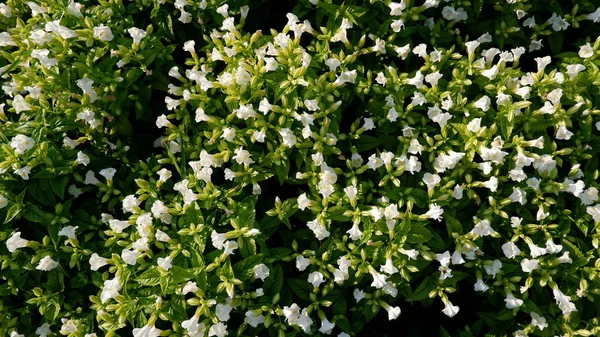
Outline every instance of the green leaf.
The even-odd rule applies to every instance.
[[[307,282],[307,280],[295,279],[287,279],[287,282],[291,289],[293,293],[299,297],[301,299],[306,301],[310,301],[310,297],[309,294],[311,293],[312,289],[312,285]]]
[[[462,224],[456,219],[452,216],[446,213],[445,215],[444,213],[444,220],[445,220],[449,237],[452,237],[452,233],[456,233],[460,235],[462,235],[464,232]]]
[[[274,296],[279,293],[280,293],[283,285],[283,273],[282,268],[280,264],[270,269],[270,274],[265,281],[264,286],[264,291],[266,295],[270,297]]]
[[[7,213],[4,223],[5,224],[11,221],[12,220],[20,213],[21,209],[19,204],[14,204],[14,205],[10,207]]]
[[[343,298],[338,299],[335,303],[332,310],[334,315],[345,315],[347,308],[347,304],[345,298],[341,297]]]
[[[422,281],[422,282],[413,293],[410,297],[407,298],[408,301],[416,301],[426,299],[431,291],[436,288],[436,284],[431,278],[427,278]]]
[[[56,195],[62,199],[64,199],[64,195],[66,188],[66,187],[69,182],[69,177],[67,176],[63,176],[53,179],[49,179],[51,189]]]
[[[407,242],[412,243],[423,243],[429,241],[433,236],[433,234],[427,229],[422,225],[413,224],[410,230],[407,238]]]
[[[280,184],[284,183],[288,175],[290,168],[289,162],[287,161],[282,161],[281,164],[276,166],[275,170]]]
[[[365,152],[377,147],[383,144],[383,141],[379,138],[363,134],[358,138],[360,139],[355,142],[355,145],[357,152],[362,153],[360,152]]]
[[[559,54],[562,49],[564,41],[564,33],[562,32],[554,32],[548,36],[548,42],[553,54],[555,55]]]

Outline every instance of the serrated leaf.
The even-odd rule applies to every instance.
[[[281,292],[284,277],[281,265],[278,264],[270,270],[270,274],[265,281],[264,286],[264,290],[266,295],[271,297]]]
[[[452,237],[452,233],[456,233],[460,235],[462,235],[464,232],[462,224],[455,218],[452,216],[446,213],[445,215],[444,213],[444,218],[449,236],[450,237]]]
[[[436,283],[430,278],[425,278],[417,288],[412,294],[411,296],[406,299],[409,301],[415,301],[422,300],[428,298],[429,293],[436,287]]]
[[[62,176],[54,179],[49,179],[50,186],[52,190],[56,195],[62,199],[64,199],[64,195],[66,188],[67,185],[69,181],[69,177],[67,176]]]

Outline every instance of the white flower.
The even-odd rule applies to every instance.
[[[86,154],[81,151],[79,151],[77,155],[77,158],[76,163],[78,164],[82,164],[85,166],[87,166],[90,162],[90,158]]]
[[[123,249],[121,253],[121,257],[127,264],[131,265],[135,265],[136,263],[137,258],[139,257],[141,253],[137,250],[133,250]]]
[[[52,331],[50,330],[50,326],[48,323],[44,323],[43,325],[37,328],[35,333],[40,337],[46,337],[50,334],[52,334]]]
[[[513,293],[508,293],[507,296],[504,301],[506,302],[506,308],[511,309],[513,309],[519,307],[523,304],[523,300],[516,298],[511,294]]]
[[[353,295],[357,303],[364,298],[365,298],[365,293],[363,291],[356,288],[353,292]]]
[[[387,278],[385,275],[381,274],[375,272],[375,273],[372,274],[373,278],[373,282],[372,282],[371,286],[379,289],[383,289],[386,285],[386,282]]]
[[[550,254],[560,253],[558,252],[562,251],[562,247],[563,249],[562,245],[557,245],[553,242],[551,238],[546,241],[546,252]]]
[[[25,167],[15,170],[14,173],[18,175],[24,180],[29,180],[29,174],[30,172],[32,167],[30,166],[25,166]]]
[[[443,218],[442,213],[443,215],[444,211],[441,207],[434,203],[429,205],[429,209],[426,214],[425,214],[428,218],[436,220],[440,223]]]
[[[288,147],[292,147],[296,144],[297,140],[296,136],[293,133],[289,128],[285,128],[278,131],[281,136],[283,140],[284,145]]]
[[[380,271],[392,275],[399,272],[397,268],[394,266],[392,261],[391,258],[387,258],[385,264],[381,266]]]
[[[159,128],[168,127],[173,124],[167,119],[166,115],[163,114],[159,116],[156,121],[156,126]]]
[[[139,45],[139,44],[143,38],[147,35],[146,31],[143,30],[135,27],[132,27],[127,30],[130,35],[134,41],[133,40],[134,45]]]
[[[167,258],[158,258],[157,261],[157,265],[165,270],[169,270],[172,266],[172,259],[169,257],[165,257]]]
[[[562,311],[564,316],[569,316],[573,311],[577,311],[575,305],[571,302],[569,297],[564,294],[557,288],[553,290],[554,297],[555,299],[557,304]]]
[[[485,272],[489,275],[491,275],[494,279],[502,267],[502,262],[499,261],[501,260],[496,259],[491,266],[489,265],[484,265]]]
[[[499,70],[497,66],[495,64],[491,69],[485,70],[481,72],[481,75],[486,77],[491,80],[494,80],[498,74],[499,72]]]
[[[58,262],[54,261],[50,256],[46,256],[40,260],[36,268],[38,270],[45,271],[49,271],[57,267],[58,266]]]
[[[185,285],[182,290],[182,295],[185,295],[191,292],[192,293],[196,292],[199,288],[198,288],[196,283],[191,281],[188,281]]]
[[[445,267],[449,266],[449,265],[451,261],[451,255],[449,251],[445,251],[444,253],[440,254],[436,254],[436,259],[440,264],[441,266]]]
[[[589,42],[584,45],[581,46],[578,52],[578,55],[582,58],[591,58],[595,53],[594,49],[592,47]]]
[[[11,252],[12,253],[16,251],[16,249],[23,248],[27,247],[27,244],[29,241],[20,237],[21,236],[21,232],[16,231],[18,232],[14,232],[11,236],[6,242],[7,247],[10,253]]]
[[[537,258],[538,257],[546,254],[547,252],[545,248],[542,248],[536,245],[531,243],[532,244],[528,244],[529,250],[530,248],[530,253],[533,258]]]
[[[435,174],[433,174],[433,175],[427,172],[428,173],[425,173],[423,177],[423,181],[427,186],[429,190],[433,189],[435,186],[441,182],[441,178],[439,175]]]
[[[586,209],[586,213],[592,216],[593,220],[596,222],[600,222],[600,204],[598,204],[594,206],[588,206]]]
[[[112,41],[114,37],[110,28],[110,27],[105,26],[101,23],[98,27],[94,27],[93,32],[93,37],[100,40],[105,41]]]
[[[54,20],[56,21],[47,22],[44,28],[46,32],[52,32],[60,36],[64,39],[66,39],[73,38],[78,36],[76,32],[66,27],[60,25],[59,20]]]
[[[574,79],[580,72],[585,70],[588,69],[584,66],[580,64],[571,64],[566,66],[567,71],[566,72],[570,79]]]
[[[474,289],[475,291],[484,292],[488,290],[489,288],[489,286],[488,286],[484,283],[482,279],[477,279],[476,283],[474,285]]]
[[[136,337],[159,337],[162,331],[163,330],[156,329],[154,325],[151,326],[147,325],[142,328],[134,328],[132,332],[133,336]]]
[[[89,262],[91,266],[91,270],[96,271],[103,266],[108,264],[108,259],[104,258],[95,253],[94,252],[90,258]]]
[[[588,14],[586,17],[587,20],[591,20],[596,23],[600,22],[600,7],[598,8],[597,8],[595,12]]]
[[[257,264],[253,269],[253,275],[255,279],[256,279],[260,278],[263,282],[270,274],[269,269],[265,264]]]
[[[453,317],[458,313],[460,309],[459,306],[455,306],[449,301],[447,301],[443,304],[445,304],[445,308],[442,311],[443,313],[449,317]]]
[[[209,330],[208,336],[210,337],[214,336],[219,337],[223,337],[227,335],[228,335],[227,327],[224,323],[220,322],[216,324],[211,326]]]
[[[312,284],[314,288],[315,287],[318,288],[324,281],[325,283],[324,275],[321,273],[317,271],[309,274],[308,278],[308,282]]]
[[[226,256],[235,254],[234,251],[235,250],[239,247],[238,246],[237,242],[233,241],[226,241],[223,246],[223,254],[227,255]]]
[[[568,250],[567,252],[563,253],[563,255],[558,258],[558,261],[561,263],[571,263],[573,262],[569,255],[569,254]]]
[[[119,296],[119,292],[121,289],[120,278],[119,276],[115,276],[112,280],[108,280],[104,281],[104,283],[100,298],[102,303],[106,303],[109,299],[113,299],[117,296]]]
[[[304,210],[308,207],[310,207],[312,203],[310,199],[309,200],[306,194],[307,193],[303,193],[297,198],[298,207],[300,210]]]
[[[316,238],[320,241],[330,236],[330,233],[323,224],[322,224],[316,219],[311,221],[307,222],[307,227],[312,230],[315,235]]]
[[[255,328],[258,327],[259,324],[263,324],[265,321],[265,317],[260,314],[262,313],[258,310],[254,311],[248,311],[245,313],[245,317],[244,322],[248,323],[251,326]]]
[[[97,94],[94,90],[92,86],[94,82],[92,79],[88,78],[84,78],[82,79],[78,79],[76,82],[78,87],[83,91],[84,95],[88,95],[92,104],[94,102],[99,98]]]
[[[525,258],[520,262],[523,272],[530,273],[534,270],[538,268],[539,262],[539,260],[535,259],[529,259]]]
[[[77,230],[78,226],[72,227],[74,226],[67,226],[63,228],[58,232],[58,235],[67,236],[68,239],[74,239],[76,238],[75,231]]]
[[[388,305],[383,308],[388,312],[388,320],[394,320],[398,318],[401,313],[401,309],[399,306],[393,307],[392,307]]]
[[[243,147],[239,147],[239,148],[235,150],[235,155],[231,158],[233,159],[239,164],[244,164],[242,165],[248,166],[253,163],[254,163],[254,161],[251,157],[251,155],[249,151],[243,149]]]
[[[76,323],[72,319],[62,318],[61,321],[63,323],[59,332],[64,335],[68,335],[72,333],[76,333],[78,330]]]
[[[548,325],[545,318],[541,316],[535,312],[531,312],[530,315],[532,319],[530,325],[532,325],[539,328],[540,330],[544,330],[544,328],[548,327]]]
[[[199,316],[195,315],[188,320],[182,322],[181,325],[187,332],[190,337],[205,337],[206,327],[204,323],[199,323]]]
[[[515,243],[511,242],[507,242],[501,246],[502,249],[504,254],[507,258],[511,259],[515,257],[521,253],[520,249],[519,249]]]
[[[304,271],[310,264],[310,259],[305,257],[301,255],[297,255],[299,256],[296,256],[296,266],[299,271]]]
[[[165,182],[171,177],[172,177],[172,172],[169,170],[165,168],[164,168],[156,172],[159,176],[159,181],[164,183]]]
[[[546,56],[544,57],[540,57],[533,59],[536,61],[537,65],[537,71],[539,72],[543,72],[547,65],[549,65],[551,62],[551,58],[550,56]]]
[[[31,138],[27,136],[20,134],[19,134],[11,138],[10,146],[15,149],[15,153],[20,155],[24,154],[26,150],[32,149],[35,144],[35,141]]]
[[[279,64],[275,58],[271,57],[266,57],[264,58],[265,64],[265,69],[267,72],[276,70],[278,68]]]
[[[483,237],[484,236],[488,236],[493,234],[497,232],[491,227],[491,224],[489,220],[485,219],[484,220],[478,221],[475,225],[471,232],[476,235]]]
[[[335,326],[335,324],[327,320],[327,318],[324,318],[321,322],[321,326],[319,330],[321,333],[329,335],[332,331]]]
[[[123,208],[123,212],[128,213],[134,213],[136,208],[140,205],[141,201],[136,198],[135,195],[128,195],[123,199],[122,204]]]

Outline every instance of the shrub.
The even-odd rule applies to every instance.
[[[193,0],[77,1],[8,1],[0,6],[0,74],[2,80],[0,213],[6,218],[0,229],[0,253],[1,335],[137,336],[224,336],[363,335],[378,314],[393,320],[425,307],[429,315],[445,315],[439,335],[598,336],[600,208],[598,203],[598,130],[597,88],[600,8],[593,2],[479,1],[323,1],[282,2]],[[420,331],[411,323],[405,333]]]

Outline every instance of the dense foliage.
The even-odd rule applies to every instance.
[[[598,195],[600,23],[600,4],[595,1],[458,0],[392,1],[134,0],[7,0],[0,5],[0,215],[5,219],[0,227],[0,336],[304,336],[374,336],[372,323],[380,319],[401,321],[418,311],[440,320],[443,326],[423,327],[423,320],[404,320],[404,333],[449,336],[600,336],[600,205]]]

